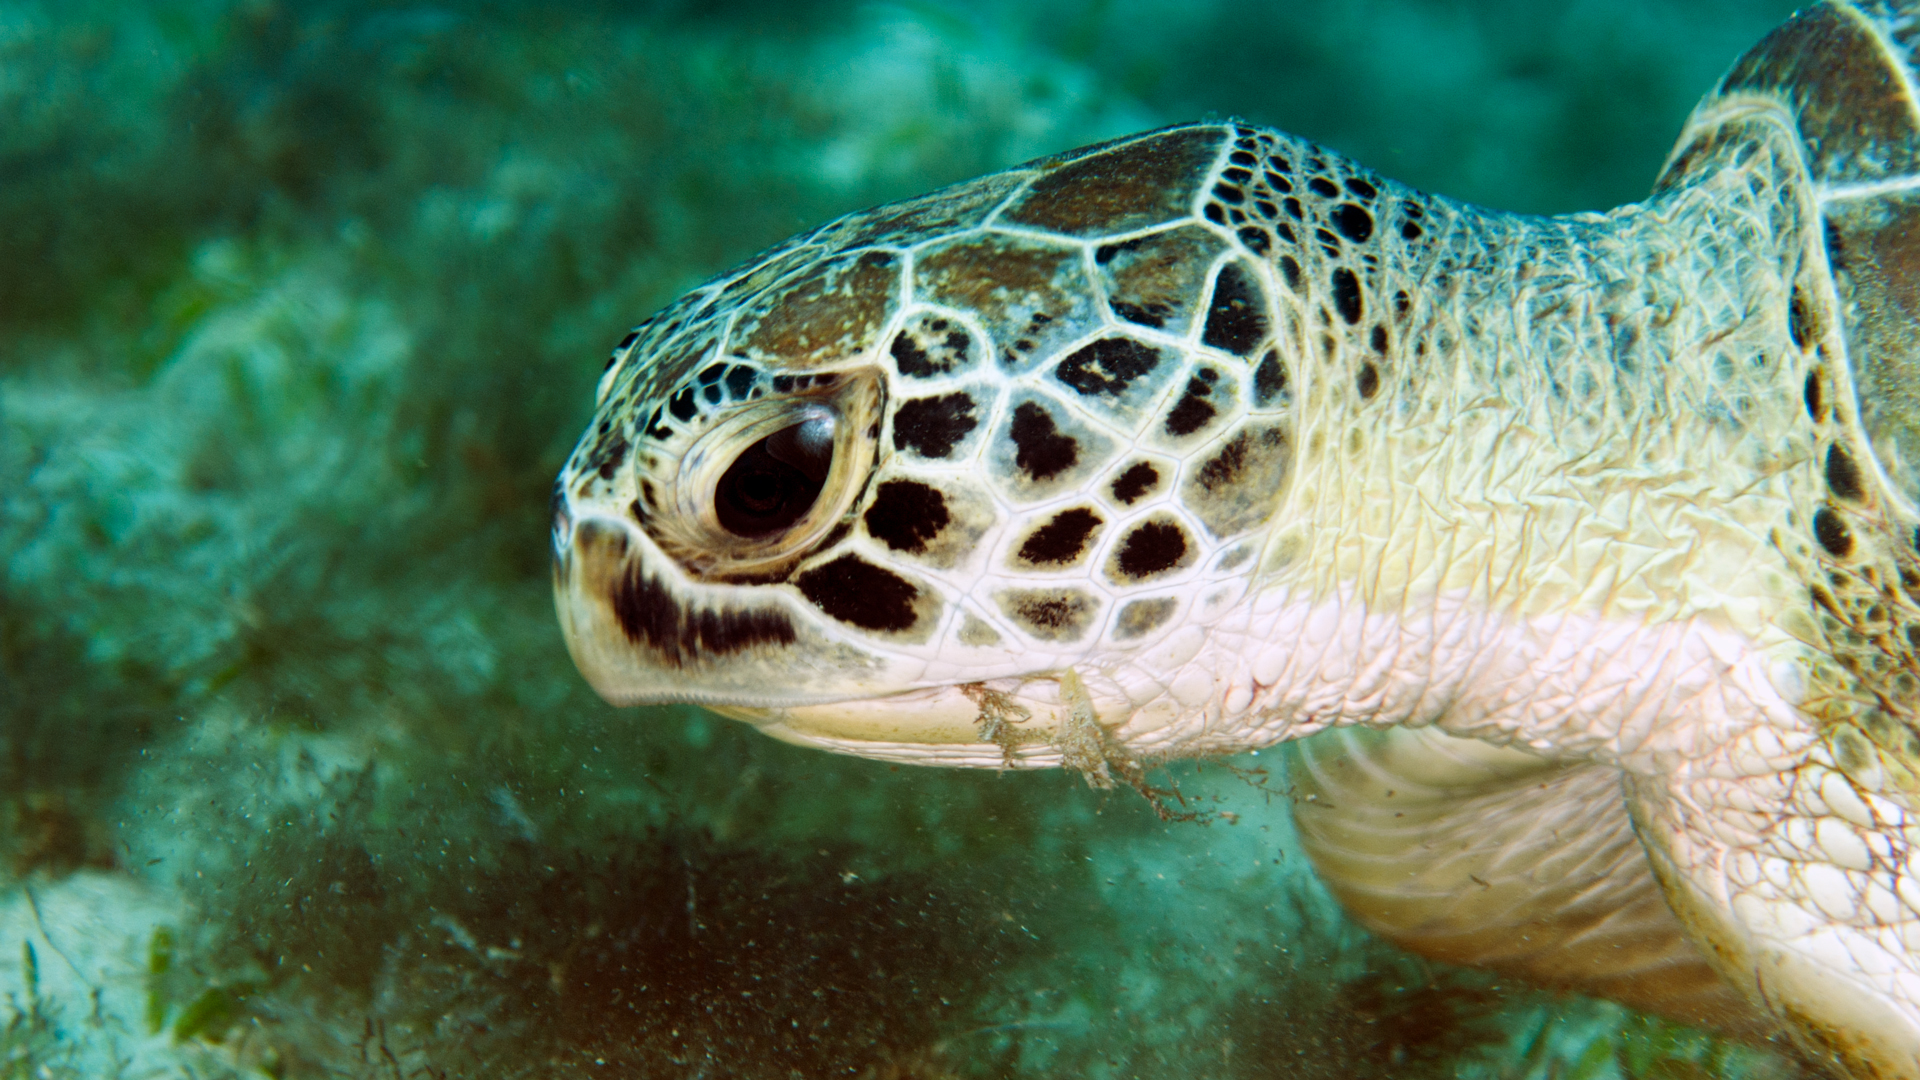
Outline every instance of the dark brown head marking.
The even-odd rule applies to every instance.
[[[1263,356],[1254,373],[1254,403],[1256,407],[1265,408],[1277,399],[1283,401],[1288,397],[1289,383],[1287,370],[1277,350],[1269,349]]]
[[[1031,533],[1018,549],[1017,558],[1020,562],[1037,566],[1068,566],[1080,559],[1092,534],[1103,523],[1103,519],[1091,509],[1077,507],[1060,512]]]
[[[1096,341],[1076,351],[1061,361],[1055,369],[1055,377],[1082,395],[1118,397],[1124,394],[1134,381],[1152,372],[1164,358],[1161,350],[1127,337],[1108,337]]]
[[[583,471],[597,473],[602,480],[610,480],[626,458],[630,445],[627,439],[617,431],[609,431],[600,436],[584,463]]]
[[[1183,486],[1182,499],[1214,535],[1224,537],[1252,527],[1265,520],[1280,497],[1289,466],[1291,447],[1285,430],[1275,427],[1251,427],[1240,430],[1196,470]]]
[[[1180,526],[1172,521],[1153,520],[1137,525],[1123,538],[1109,568],[1109,575],[1126,583],[1143,581],[1193,563],[1193,548]]]
[[[1043,481],[1071,468],[1079,461],[1078,444],[1074,438],[1060,433],[1051,414],[1037,404],[1026,402],[1016,407],[1008,435],[1016,446],[1016,465],[1034,481]]]
[[[914,606],[920,592],[914,585],[890,572],[848,554],[798,574],[794,582],[806,598],[834,619],[868,630],[899,632],[911,629],[916,621]]]
[[[633,560],[613,581],[608,599],[614,616],[629,642],[651,650],[665,666],[679,668],[709,658],[737,653],[759,646],[793,645],[797,636],[787,615],[774,609],[713,609],[679,600],[668,586]],[[576,535],[576,547],[582,551],[596,542],[593,534],[608,531],[589,522]],[[626,547],[623,537],[615,551]]]
[[[1249,356],[1266,336],[1268,324],[1267,303],[1254,275],[1235,261],[1224,265],[1218,274],[1202,338],[1203,344],[1242,356]]]
[[[897,450],[912,450],[924,458],[943,459],[952,453],[955,446],[977,426],[974,400],[965,392],[956,392],[935,397],[907,400],[900,405],[894,417],[893,442]]]
[[[1154,466],[1146,462],[1138,462],[1130,467],[1113,480],[1110,489],[1114,498],[1122,504],[1130,505],[1149,492],[1158,484],[1160,477]]]
[[[1167,434],[1176,437],[1188,435],[1206,426],[1217,414],[1216,408],[1209,400],[1219,377],[1217,372],[1202,368],[1190,379],[1180,400],[1168,413],[1163,426]]]
[[[919,315],[912,319],[895,337],[889,350],[901,375],[914,378],[927,378],[949,373],[969,366],[973,359],[973,344],[971,336],[964,327],[943,316]]]
[[[1083,636],[1097,608],[1093,600],[1078,589],[1054,588],[1053,589],[1009,590],[999,595],[998,600],[1003,612],[1034,637],[1047,641],[1073,641]]]
[[[863,517],[868,533],[894,550],[915,553],[926,552],[928,544],[952,521],[945,499],[939,490],[918,482],[905,480],[888,480],[879,485],[873,502]]]

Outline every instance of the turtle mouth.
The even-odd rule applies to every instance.
[[[995,742],[984,733],[980,701],[959,685],[943,685],[870,698],[784,706],[708,705],[715,713],[752,724],[763,733],[790,743],[892,762],[950,767],[1048,767],[1060,765],[1060,752],[1047,740],[1053,725],[1053,709],[1037,698],[1029,702],[1031,717],[1019,722],[1024,745]],[[1007,680],[1010,699],[1026,700],[1019,692],[1028,680]]]
[[[714,705],[709,707],[723,715],[753,724],[769,733],[795,741],[819,741],[837,746],[853,742],[885,742],[921,745],[978,744],[977,705],[954,686],[940,686],[901,692],[881,697],[794,705]]]
[[[693,582],[640,531],[620,521],[589,514],[576,517],[563,508],[555,514],[554,597],[568,650],[580,671],[603,698],[619,706],[670,703],[699,704],[789,742],[891,761],[954,766],[1058,765],[1059,755],[1047,742],[1052,701],[1032,692],[1053,685],[1049,680],[1002,679],[992,688],[1004,700],[1022,702],[1022,746],[986,738],[977,684],[941,685],[887,693],[899,683],[869,654],[833,642],[776,590]]]

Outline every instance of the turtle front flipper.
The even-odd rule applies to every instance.
[[[1490,968],[1535,984],[1603,997],[1678,1021],[1744,1037],[1772,1036],[1780,1025],[1726,983],[1689,939],[1664,899],[1627,814],[1620,771],[1605,765],[1560,765],[1524,751],[1446,735],[1431,728],[1347,729],[1296,742],[1289,767],[1296,827],[1321,879],[1357,921],[1406,949],[1434,959]]]

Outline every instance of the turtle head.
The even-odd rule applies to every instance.
[[[640,327],[617,347],[598,388],[596,414],[555,487],[554,545],[557,605],[573,657],[596,689],[614,703],[697,701],[756,721],[776,735],[861,753],[999,764],[999,750],[978,745],[979,683],[1012,690],[1070,668],[1099,668],[1170,633],[1206,581],[1230,579],[1252,551],[1244,536],[1267,516],[1287,466],[1289,398],[1275,333],[1273,268],[1207,212],[1206,193],[1234,149],[1234,128],[1196,124],[1036,163],[828,224],[698,289]]]

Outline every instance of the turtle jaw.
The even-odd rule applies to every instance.
[[[1000,754],[993,746],[981,747],[975,720],[979,708],[953,687],[937,687],[874,698],[827,703],[768,707],[713,705],[714,712],[752,724],[765,733],[792,743],[865,754],[865,747],[899,748],[900,756],[921,760],[931,748],[958,746]],[[879,756],[896,757],[891,752]],[[944,752],[933,751],[944,759]]]
[[[1032,717],[1019,725],[1018,733],[1038,736],[1032,742],[1015,746],[1011,740],[997,744],[984,732],[982,703],[959,685],[944,685],[864,699],[776,707],[710,706],[717,713],[752,724],[763,733],[790,743],[896,763],[949,767],[1034,768],[1059,766],[1061,752],[1043,738],[1052,730],[1051,716],[1039,700],[1030,700]],[[1016,686],[1008,701],[1020,700]],[[1001,680],[1012,685],[1026,680]]]

